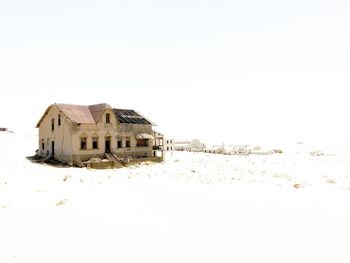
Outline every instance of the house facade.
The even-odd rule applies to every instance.
[[[164,150],[167,151],[174,151],[175,149],[175,141],[174,139],[166,138],[164,140]]]
[[[59,161],[74,164],[86,161],[92,158],[102,158],[107,155],[111,154],[116,158],[142,159],[155,157],[153,129],[154,124],[140,114],[133,110],[119,109],[112,108],[109,104],[100,104],[85,106],[81,105],[59,104],[53,104],[49,106],[37,124],[37,128],[39,128],[39,148],[38,155],[43,157],[50,156]]]

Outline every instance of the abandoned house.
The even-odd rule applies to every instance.
[[[79,166],[86,166],[94,168],[116,167],[124,165],[131,162],[138,162],[147,160],[156,161],[163,161],[163,139],[161,134],[153,131],[153,123],[140,114],[133,110],[120,109],[116,109],[107,104],[100,104],[85,106],[80,105],[58,104],[52,104],[46,110],[36,126],[39,130],[39,146],[38,155],[46,158],[50,157],[59,161]]]

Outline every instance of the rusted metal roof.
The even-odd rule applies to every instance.
[[[99,122],[104,111],[104,110],[108,109],[112,109],[113,108],[109,105],[105,103],[100,104],[90,105],[88,107],[90,112],[94,119],[96,123]]]
[[[133,110],[118,109],[114,109],[109,105],[105,103],[85,106],[83,105],[61,104],[56,103],[48,107],[47,109],[37,124],[37,128],[48,113],[51,107],[57,107],[58,110],[63,113],[68,120],[77,124],[94,124],[98,123],[101,119],[103,112],[107,109],[113,110],[116,117],[120,123],[141,124],[148,124],[155,125],[140,114]]]
[[[96,122],[89,109],[89,106],[76,105],[66,104],[55,104],[61,112],[63,112],[67,118],[74,122],[78,124],[95,124]]]
[[[139,139],[155,139],[155,137],[150,134],[146,133],[140,133],[136,135],[136,138]]]
[[[113,113],[114,112],[116,117],[120,123],[137,124],[148,124],[155,125],[147,119],[145,117],[133,110],[121,109],[113,109]]]

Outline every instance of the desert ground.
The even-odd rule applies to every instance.
[[[279,262],[350,262],[350,156],[347,151],[325,150],[325,156],[310,156],[308,146],[304,145],[284,150],[283,154],[269,155],[232,156],[181,152],[167,153],[166,162],[158,164],[147,163],[126,168],[109,170],[91,170],[84,168],[59,168],[44,164],[32,163],[24,157],[32,155],[37,147],[37,136],[21,133],[0,133],[0,262],[46,262],[124,262]]]

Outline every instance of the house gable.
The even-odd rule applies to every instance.
[[[51,104],[46,110],[38,122],[36,126],[36,128],[40,128],[40,126],[46,117],[49,115],[50,111],[55,110],[57,113],[57,119],[59,114],[61,121],[62,123],[64,119],[65,120],[69,123],[71,123],[71,120],[66,116],[64,112],[63,112],[58,108],[56,104]]]

